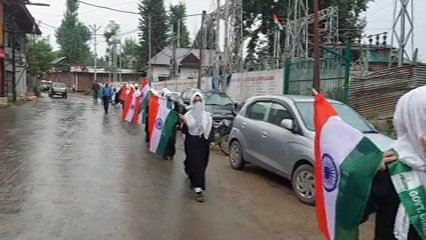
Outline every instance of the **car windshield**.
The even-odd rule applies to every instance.
[[[233,105],[233,101],[231,100],[229,96],[224,93],[220,92],[206,92],[204,93],[203,93],[205,101],[205,105],[210,105],[227,106],[231,106]]]
[[[63,83],[56,83],[55,82],[54,87],[60,88],[64,88],[67,86]]]
[[[375,132],[375,130],[371,128],[369,124],[362,118],[352,109],[348,106],[340,103],[330,103],[334,108],[343,121],[355,128],[364,133]],[[313,118],[314,111],[312,102],[299,102],[295,104],[297,109],[307,129],[314,131],[315,129],[314,125]]]
[[[179,94],[177,93],[172,93],[172,98],[175,99],[179,99]]]

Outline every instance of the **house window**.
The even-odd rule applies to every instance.
[[[159,76],[158,79],[158,81],[165,81],[169,80],[169,77],[163,76]]]

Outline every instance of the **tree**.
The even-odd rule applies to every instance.
[[[123,45],[122,46],[121,56],[122,60],[122,66],[123,68],[132,69],[136,68],[137,59],[138,54],[140,50],[139,49],[140,47],[135,39],[130,38],[126,38]]]
[[[164,0],[141,0],[138,6],[140,15],[139,22],[139,41],[140,47],[138,63],[139,67],[144,67],[149,60],[149,47],[151,44],[151,57],[155,56],[158,53],[164,49],[167,45],[167,18],[166,11],[164,5]],[[151,26],[151,43],[149,40],[150,24]]]
[[[87,65],[91,63],[91,55],[90,49],[88,43],[91,39],[91,33],[88,27],[78,20],[78,12],[79,4],[78,0],[66,0],[66,9],[65,14],[60,26],[56,31],[55,36],[56,36],[56,40],[60,47],[62,56],[67,57],[68,63],[71,65]]]
[[[39,38],[30,38],[27,46],[28,50],[27,56],[28,68],[28,72],[33,76],[40,77],[48,70],[52,67],[51,63],[56,57],[52,47],[47,39]]]
[[[267,36],[269,45],[273,46],[274,36],[270,32],[276,27],[272,19],[272,14],[276,14],[281,20],[285,20],[287,17],[288,1],[264,0],[248,0],[243,2],[243,20],[244,28],[243,35],[245,39],[251,38],[248,44],[247,50],[252,56],[258,46],[259,38],[258,34],[262,34]],[[360,36],[365,25],[360,19],[360,14],[367,10],[367,5],[371,0],[322,0],[321,5],[322,9],[332,6],[339,6],[339,15],[338,19],[339,25],[339,41],[344,42],[349,35],[356,37]],[[268,50],[271,56],[274,48],[270,47]],[[312,13],[312,1],[310,1],[310,5],[308,8]],[[284,33],[281,39],[285,39]]]
[[[185,3],[182,2],[175,5],[170,5],[168,17],[168,24],[170,27],[169,32],[169,36],[172,40],[174,36],[180,38],[179,44],[176,45],[179,47],[187,48],[191,45],[190,41],[189,32],[186,25],[186,8]]]
[[[106,54],[105,59],[111,64],[110,67],[117,68],[117,53],[118,53],[117,49],[117,45],[118,45],[120,40],[119,39],[120,25],[118,24],[114,21],[110,21],[106,28],[105,27],[104,35],[107,45]]]

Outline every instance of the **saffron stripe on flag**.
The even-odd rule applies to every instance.
[[[315,189],[316,197],[322,197],[321,201],[316,201],[318,224],[325,237],[330,240],[357,240],[359,236],[359,225],[361,221],[370,192],[373,179],[381,165],[383,153],[373,142],[364,136],[361,132],[344,122],[341,118],[337,116],[334,110],[325,98],[321,96],[317,96],[315,104],[315,125],[316,129],[315,150],[315,183],[320,183],[315,185]]]

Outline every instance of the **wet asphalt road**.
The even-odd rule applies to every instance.
[[[37,101],[0,111],[0,239],[49,240],[53,239],[88,240],[120,239],[137,240],[252,240],[284,239],[301,240],[321,240],[316,227],[314,209],[300,203],[294,197],[287,181],[252,166],[241,172],[230,169],[226,158],[219,152],[212,153],[208,170],[206,199],[204,203],[195,202],[188,188],[182,169],[183,152],[182,142],[178,141],[178,151],[175,161],[166,161],[146,151],[142,127],[124,123],[119,119],[119,109],[114,109],[108,116],[104,115],[101,105],[94,105],[89,98],[75,97],[52,99],[45,97]],[[368,233],[361,239],[372,239]],[[367,226],[365,232],[371,232],[371,226]]]

